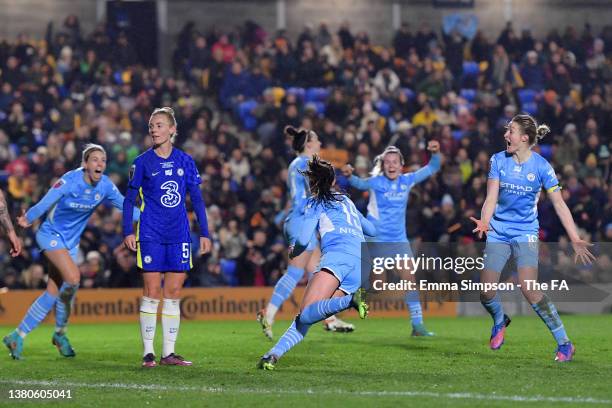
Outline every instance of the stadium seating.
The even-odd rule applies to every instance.
[[[463,64],[463,77],[473,77],[478,76],[479,72],[480,72],[478,63],[473,61],[465,61]]]
[[[305,102],[322,102],[326,101],[329,96],[330,92],[327,88],[315,87],[306,89],[305,96]]]
[[[523,105],[526,103],[531,103],[536,101],[537,93],[537,92],[531,89],[521,89],[517,91],[517,92],[521,105]]]
[[[248,100],[239,104],[238,109],[238,114],[243,125],[247,130],[254,130],[257,125],[257,119],[253,116],[252,112],[258,105],[257,101],[253,100]]]
[[[389,117],[390,116],[392,111],[391,106],[389,103],[383,100],[380,100],[375,103],[375,108],[378,113],[385,117]]]
[[[461,89],[460,92],[460,96],[466,99],[468,102],[473,103],[475,99],[476,95],[476,89]]]

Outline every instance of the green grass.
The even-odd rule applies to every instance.
[[[61,358],[50,342],[53,327],[44,326],[27,336],[23,361],[13,361],[4,354],[0,360],[0,403],[15,406],[39,406],[42,401],[16,403],[8,400],[8,389],[72,389],[73,398],[70,406],[253,406],[324,405],[396,406],[400,405],[431,406],[598,406],[612,403],[612,316],[564,316],[564,323],[577,348],[576,360],[570,363],[560,364],[553,362],[554,340],[537,317],[516,317],[508,330],[505,346],[499,351],[490,351],[487,346],[490,324],[489,318],[428,319],[427,326],[439,335],[435,338],[411,338],[408,319],[375,319],[355,322],[358,329],[352,334],[325,333],[320,323],[314,326],[305,340],[281,359],[275,371],[265,372],[254,369],[258,360],[273,344],[263,337],[256,322],[182,322],[177,351],[195,363],[194,367],[162,367],[146,370],[140,368],[141,348],[138,324],[74,325],[68,333],[78,355],[73,359]],[[289,323],[281,320],[275,324],[275,335],[281,335]],[[13,328],[0,325],[0,333],[7,333]],[[151,386],[155,389],[138,389],[138,386]],[[162,349],[159,340],[155,350]],[[566,397],[574,400],[555,400]],[[161,337],[159,324],[157,338]]]

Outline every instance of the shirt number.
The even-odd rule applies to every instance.
[[[347,222],[350,226],[352,226],[356,228],[360,228],[359,215],[359,214],[354,206],[355,205],[349,204],[347,205],[343,202],[341,202],[342,209],[346,216]]]

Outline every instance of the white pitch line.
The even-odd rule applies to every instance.
[[[34,386],[64,388],[102,388],[134,390],[169,391],[189,391],[209,393],[248,394],[257,394],[264,395],[275,394],[298,395],[345,395],[371,397],[395,396],[400,397],[429,397],[436,398],[499,401],[526,402],[550,402],[582,404],[586,403],[599,404],[612,404],[612,400],[600,399],[589,397],[554,397],[538,396],[498,395],[471,393],[443,393],[423,391],[357,391],[333,390],[285,390],[237,388],[207,387],[167,386],[153,384],[92,383],[62,382],[31,380],[0,380],[0,384],[23,386]]]

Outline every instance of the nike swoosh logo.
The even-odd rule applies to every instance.
[[[152,176],[155,176],[161,172],[159,171],[157,172],[152,173]]]

